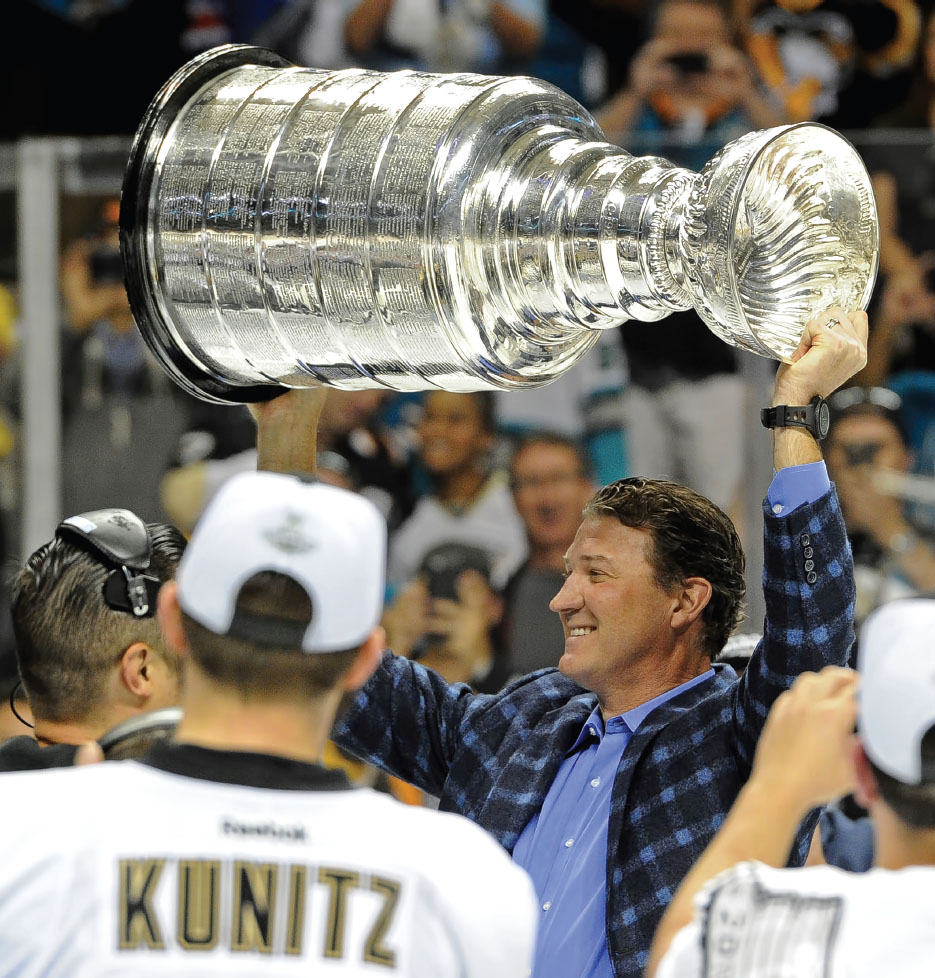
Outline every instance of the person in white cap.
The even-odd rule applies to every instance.
[[[5,796],[18,803],[5,809],[0,844],[0,976],[242,976],[333,975],[337,978],[525,978],[531,965],[536,906],[530,880],[481,829],[461,817],[406,806],[368,789],[353,789],[342,773],[327,770],[318,763],[342,697],[369,677],[381,653],[386,535],[384,521],[372,503],[350,492],[284,475],[262,472],[235,477],[214,499],[194,533],[176,578],[159,593],[160,622],[184,661],[183,717],[173,742],[158,743],[143,759],[71,769],[5,775]]]
[[[858,679],[854,672],[833,667],[803,677],[774,704],[760,741],[752,774],[725,823],[676,894],[657,931],[647,971],[648,978],[691,978],[714,975],[724,978],[822,978],[826,976],[928,978],[935,972],[935,709],[935,600],[921,599],[893,602],[870,614],[861,632]],[[783,870],[797,825],[809,810],[853,790],[870,813],[876,836],[875,869],[856,875],[828,866]]]

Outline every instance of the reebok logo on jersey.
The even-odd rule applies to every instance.
[[[306,838],[305,826],[284,826],[272,822],[254,823],[241,822],[231,817],[222,817],[221,830],[225,834],[248,837],[257,837],[277,839],[282,841],[305,842]]]

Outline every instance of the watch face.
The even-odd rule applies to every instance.
[[[818,403],[816,414],[817,436],[819,440],[824,439],[828,433],[830,426],[830,410],[827,403],[823,400]]]

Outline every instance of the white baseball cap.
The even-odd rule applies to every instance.
[[[255,471],[235,476],[221,487],[199,521],[177,570],[178,602],[187,615],[215,634],[225,635],[230,632],[238,596],[245,582],[260,571],[276,571],[294,580],[306,590],[312,602],[312,618],[301,640],[302,650],[311,654],[353,649],[365,641],[380,621],[385,590],[386,526],[383,517],[371,502],[352,492],[289,475]]]
[[[885,773],[906,784],[921,784],[922,778],[921,741],[926,732],[935,725],[935,599],[908,599],[889,603],[872,612],[861,629],[859,652],[859,669],[861,676],[858,712],[858,733],[868,756]]]

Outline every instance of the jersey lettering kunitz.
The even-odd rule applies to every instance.
[[[20,978],[106,976],[296,975],[352,978],[526,978],[532,958],[536,904],[529,879],[483,831],[462,817],[408,807],[368,789],[352,789],[339,775],[280,759],[262,758],[301,778],[273,774],[280,786],[266,787],[208,780],[135,762],[110,762],[88,768],[3,776],[4,798],[17,803],[6,808],[0,850],[0,975]],[[238,767],[244,758],[259,765],[261,757],[174,747],[163,751],[198,755],[198,761]],[[311,790],[306,774],[320,771],[321,785]]]
[[[677,934],[657,973],[657,978],[864,978],[931,978],[935,973],[935,868],[918,866],[896,871],[876,869],[866,873],[851,873],[827,866],[788,870],[749,861],[715,878],[696,898],[696,920]]]

